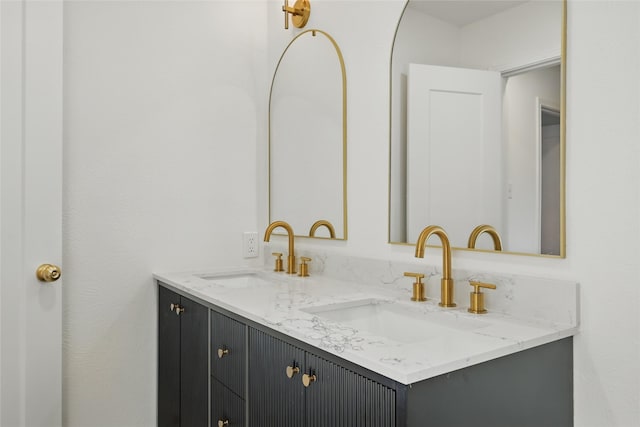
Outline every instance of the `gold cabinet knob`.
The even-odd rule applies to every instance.
[[[179,305],[177,304],[172,303],[170,306],[170,310],[175,312],[177,314],[175,315],[180,315],[185,309]]]
[[[218,427],[222,427],[230,425],[229,424],[229,420],[218,420]]]
[[[61,270],[58,266],[51,264],[43,264],[38,267],[36,272],[36,276],[40,281],[45,282],[51,282],[55,281],[59,279],[61,275]]]
[[[287,366],[286,370],[286,374],[288,378],[292,378],[292,377],[300,372],[300,368],[298,367],[291,366]]]
[[[220,348],[217,351],[218,356],[220,359],[224,357],[224,356],[229,354],[229,350],[225,348],[224,349]]]
[[[490,289],[496,289],[496,285],[492,284],[474,281],[469,281],[469,284],[474,287],[474,291],[470,293],[470,306],[468,312],[476,314],[483,314],[487,313],[484,304],[484,293],[482,293],[481,288]]]
[[[314,374],[310,375],[308,374],[304,374],[302,378],[303,385],[306,387],[309,387],[311,383],[317,381],[317,376]]]

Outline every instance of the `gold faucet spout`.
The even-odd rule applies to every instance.
[[[502,251],[502,244],[501,239],[497,231],[493,226],[484,224],[486,225],[480,225],[475,228],[470,235],[468,242],[468,248],[474,249],[477,239],[482,233],[486,233],[490,235],[493,241],[494,245],[494,250],[498,251]]]
[[[315,233],[318,228],[322,226],[326,227],[328,229],[330,236],[330,238],[335,239],[335,230],[332,224],[327,220],[317,220],[312,226],[310,230],[309,235],[311,237],[315,237]]]
[[[442,227],[435,225],[431,225],[423,229],[419,236],[416,244],[415,257],[424,259],[424,255],[426,243],[430,236],[435,234],[440,239],[442,246],[443,263],[441,285],[441,300],[439,305],[443,307],[455,307],[456,305],[453,301],[453,280],[451,277],[451,248],[449,239],[446,233]]]
[[[276,228],[280,227],[284,228],[287,232],[288,236],[288,252],[287,263],[288,261],[287,270],[288,274],[296,274],[295,267],[294,240],[294,233],[292,228],[287,222],[283,221],[274,221],[269,225],[265,231],[264,240],[265,242],[269,242],[272,233]]]

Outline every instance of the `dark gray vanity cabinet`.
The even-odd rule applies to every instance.
[[[246,360],[247,355],[246,348],[246,325],[212,310],[211,315],[211,332],[210,336],[211,356],[211,418],[213,426],[221,425],[238,427],[245,425]]]
[[[340,427],[349,427],[359,425],[375,427],[396,427],[396,397],[393,389],[359,374],[338,364],[306,351],[259,330],[249,328],[249,418],[251,426]],[[306,385],[302,383],[306,374]]]
[[[206,426],[208,422],[207,404],[208,388],[208,349],[207,345],[208,323],[208,309],[204,306],[161,286],[159,286],[158,337],[158,427],[177,427]]]
[[[573,427],[573,364],[572,337],[565,338],[470,366],[408,385],[402,384],[303,342],[208,303],[199,303],[159,286],[158,426],[231,427],[456,427],[464,426],[485,427]]]

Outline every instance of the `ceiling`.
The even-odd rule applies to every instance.
[[[527,0],[424,0],[410,0],[407,7],[432,16],[436,18],[454,25],[461,27],[496,14],[513,7],[527,2]]]

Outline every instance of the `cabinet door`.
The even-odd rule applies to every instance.
[[[212,375],[238,395],[244,398],[245,394],[246,346],[245,342],[246,336],[246,327],[245,325],[219,313],[211,311],[211,369]]]
[[[243,400],[213,377],[211,380],[211,423],[212,427],[220,426],[229,427],[245,427],[245,409]]]
[[[298,348],[257,330],[249,328],[249,422],[251,426],[264,427],[304,427],[304,388],[301,381],[302,373],[304,366],[304,351]],[[292,379],[287,376],[287,366],[300,368],[300,372],[293,374]]]
[[[180,318],[171,308],[171,304],[177,305],[181,302],[179,295],[163,287],[159,287],[158,335],[158,427],[180,427]]]
[[[395,391],[391,389],[332,362],[323,359],[310,353],[306,353],[306,374],[315,374],[316,379],[306,389],[306,427],[350,427],[359,425],[371,427],[394,427],[396,423],[395,410],[396,406]]]
[[[180,304],[184,311],[180,314],[181,326],[180,360],[181,382],[181,395],[180,399],[181,427],[202,427],[208,424],[208,312],[207,308],[183,296]]]

